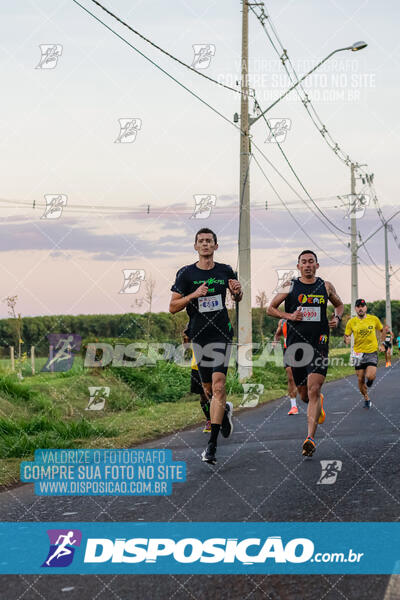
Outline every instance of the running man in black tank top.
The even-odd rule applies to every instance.
[[[297,267],[301,274],[300,278],[292,279],[290,287],[284,288],[273,298],[267,310],[268,315],[287,320],[287,349],[285,355],[286,363],[292,367],[292,374],[301,399],[308,404],[307,416],[308,424],[308,435],[303,444],[303,456],[311,456],[315,450],[314,438],[318,423],[323,423],[325,419],[321,389],[327,373],[329,344],[329,330],[338,326],[342,318],[344,306],[334,287],[331,283],[316,276],[316,272],[319,266],[316,254],[309,250],[305,250],[299,255]],[[327,305],[328,299],[335,308],[335,313],[329,322],[327,316]],[[284,312],[278,309],[282,302],[286,303]]]

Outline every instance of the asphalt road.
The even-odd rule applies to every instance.
[[[251,409],[236,415],[234,436],[219,443],[217,465],[211,466],[199,461],[208,437],[198,427],[156,441],[145,447],[172,448],[174,460],[185,460],[187,465],[187,483],[175,484],[172,497],[92,498],[46,498],[34,496],[33,485],[25,485],[0,494],[0,521],[233,521],[398,521],[400,516],[400,406],[399,389],[400,361],[390,369],[379,368],[376,382],[371,390],[372,408],[365,411],[354,376],[324,385],[327,420],[316,432],[317,450],[312,459],[302,459],[301,446],[306,433],[306,420],[304,407],[298,416],[287,416],[288,400],[280,399],[263,406]],[[10,600],[59,599],[78,600],[132,600],[174,600],[215,598],[219,600],[316,600],[391,599],[400,598],[396,580],[387,576],[226,576],[171,576],[0,576],[0,598]],[[320,460],[342,461],[342,468],[334,485],[317,485],[321,475]]]

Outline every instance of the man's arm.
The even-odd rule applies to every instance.
[[[169,312],[173,314],[179,312],[185,308],[190,302],[192,300],[201,296],[207,296],[208,286],[204,283],[199,286],[195,291],[190,294],[186,296],[176,292],[173,292],[171,298],[169,308]]]
[[[234,301],[240,302],[242,300],[243,296],[243,291],[242,291],[240,282],[236,279],[228,279],[228,284],[231,295]]]
[[[380,342],[382,345],[385,340],[386,336],[386,331],[381,322],[379,319],[377,319],[376,330],[380,330],[381,335],[380,336]]]
[[[282,336],[283,331],[282,330],[282,320],[280,320],[278,324],[278,326],[275,332],[273,341],[276,342],[278,342],[279,341],[281,336]]]
[[[328,294],[328,298],[332,304],[335,308],[334,314],[329,322],[329,327],[334,328],[338,327],[341,321],[344,310],[344,306],[342,301],[336,291],[332,283],[325,281],[325,286]]]
[[[289,291],[285,292],[279,293],[278,292],[272,300],[266,310],[267,315],[281,319],[300,321],[302,320],[302,312],[299,308],[293,313],[288,313],[284,311],[278,310],[278,308],[288,295]]]

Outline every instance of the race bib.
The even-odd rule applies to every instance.
[[[358,360],[362,358],[363,354],[363,352],[355,352],[353,349],[352,355],[353,359],[357,359]]]
[[[215,311],[223,309],[221,293],[217,295],[205,297],[198,297],[198,308],[200,313]]]
[[[318,306],[314,307],[308,307],[300,306],[301,309],[303,317],[302,321],[311,321],[320,322],[321,320],[321,307]]]

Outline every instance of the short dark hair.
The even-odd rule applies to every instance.
[[[301,256],[305,255],[306,254],[312,254],[315,258],[315,260],[318,264],[318,261],[317,256],[315,252],[311,250],[304,250],[299,254],[298,259],[298,263],[300,260]]]
[[[211,229],[207,228],[200,228],[202,229],[198,230],[195,236],[195,243],[197,243],[197,238],[199,234],[205,233],[209,233],[213,235],[214,243],[217,244],[217,235]]]

